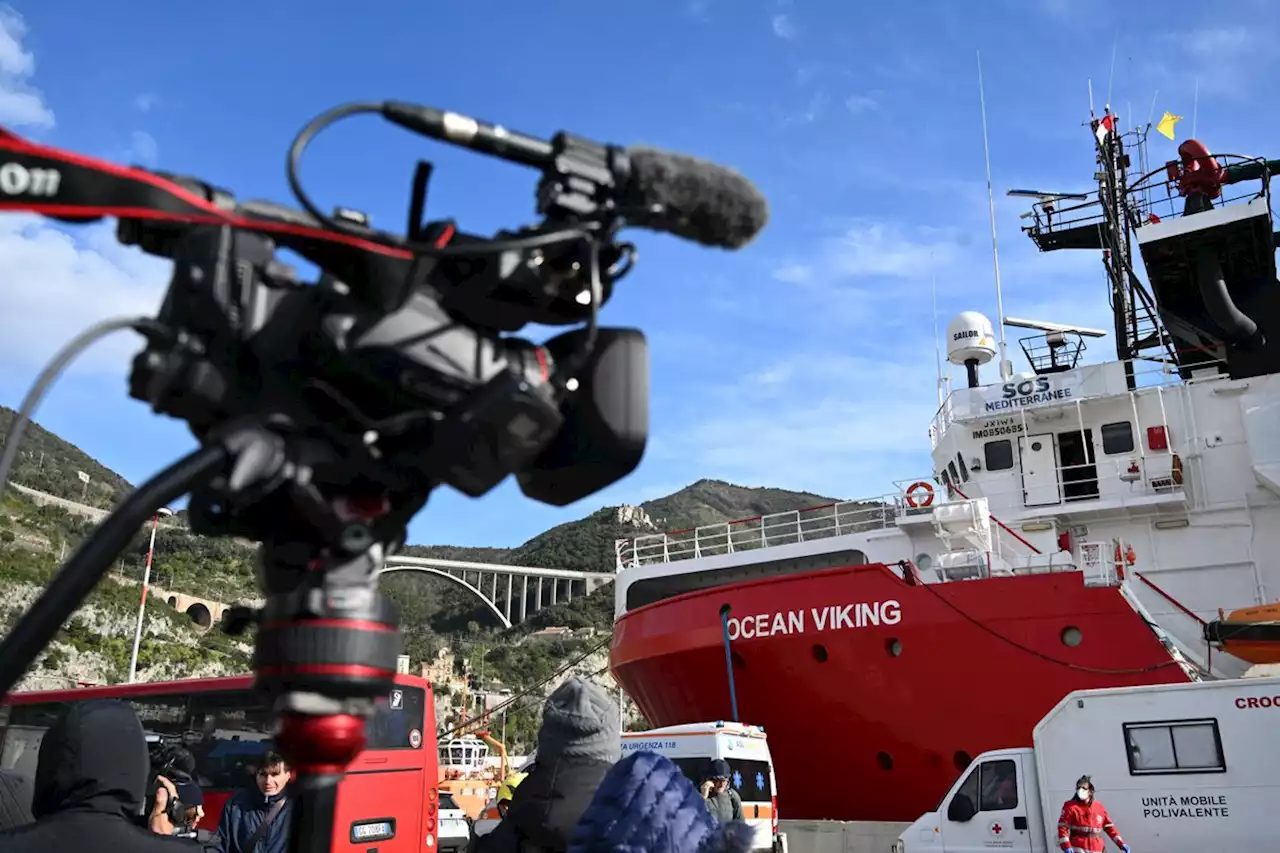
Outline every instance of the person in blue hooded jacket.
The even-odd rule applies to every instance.
[[[601,783],[588,807],[574,829],[567,853],[748,853],[755,840],[755,831],[743,820],[717,821],[705,804],[705,799],[676,765],[665,757],[653,752],[639,751],[616,764]]]
[[[224,805],[217,831],[219,853],[287,853],[293,806],[288,788],[291,771],[285,759],[276,752],[266,752],[256,773],[254,788],[241,790]]]

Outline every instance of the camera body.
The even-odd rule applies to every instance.
[[[159,786],[157,778],[162,776],[174,783],[175,787],[198,784],[194,777],[196,766],[194,756],[185,747],[158,739],[148,739],[148,750],[150,769],[144,815],[150,815],[155,806],[155,792]],[[164,813],[173,827],[184,827],[188,822],[187,813],[195,804],[183,802],[180,797],[170,796]]]

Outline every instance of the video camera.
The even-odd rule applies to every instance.
[[[195,777],[196,763],[193,755],[184,747],[158,739],[154,740],[148,739],[150,769],[144,815],[150,815],[154,806],[155,792],[159,785],[157,780],[161,775],[173,783],[178,793],[177,797],[169,797],[164,815],[174,827],[185,827],[188,823],[188,811],[198,805],[202,805],[202,792]]]
[[[156,509],[189,493],[188,514],[193,532],[260,541],[258,578],[267,600],[262,610],[235,609],[225,622],[233,632],[257,625],[253,663],[257,687],[275,703],[275,741],[297,772],[300,808],[293,835],[302,851],[329,848],[337,781],[364,743],[364,720],[393,684],[400,645],[395,607],[376,589],[385,558],[403,544],[407,524],[440,484],[480,497],[512,473],[526,496],[564,506],[614,483],[640,463],[648,433],[648,369],[646,340],[638,329],[599,327],[597,313],[635,263],[635,246],[617,238],[626,225],[666,232],[709,246],[739,249],[766,225],[768,205],[751,184],[732,171],[684,156],[601,144],[563,132],[546,141],[452,112],[395,101],[343,105],[320,116],[301,131],[288,152],[287,177],[302,211],[262,201],[237,202],[231,192],[196,178],[129,168],[0,133],[0,211],[28,211],[74,223],[117,216],[119,241],[173,261],[172,278],[158,316],[99,324],[58,355],[24,402],[0,457],[0,489],[39,396],[66,362],[104,331],[133,327],[148,341],[131,366],[130,396],[188,424],[201,447],[134,490],[86,540],[0,645],[0,692],[8,692]],[[424,219],[430,162],[416,167],[405,237],[373,229],[365,215],[346,209],[324,214],[300,186],[299,158],[314,135],[340,118],[373,113],[417,134],[534,168],[539,224],[487,237],[465,234],[450,220]],[[323,270],[312,284],[275,259],[276,248],[290,248]],[[529,323],[578,327],[539,345],[511,335]]]

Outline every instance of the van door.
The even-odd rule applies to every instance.
[[[1028,507],[1052,505],[1061,503],[1061,495],[1056,440],[1053,433],[1019,436],[1019,450],[1024,496],[1024,505]]]
[[[1032,841],[1028,817],[1028,802],[1022,777],[1026,769],[1019,755],[1007,755],[988,759],[973,765],[964,781],[951,797],[941,821],[944,846],[947,853],[973,853],[994,849],[1031,853]]]

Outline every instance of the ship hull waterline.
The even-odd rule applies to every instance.
[[[1086,586],[1081,572],[1068,572],[932,584],[908,583],[899,569],[867,564],[746,582],[686,594],[629,611],[615,622],[610,669],[653,726],[731,719],[721,609],[727,603],[739,718],[766,728],[775,764],[779,814],[795,819],[911,821],[933,808],[972,757],[988,749],[1030,746],[1033,726],[1070,690],[1187,681],[1188,677],[1115,587]]]

